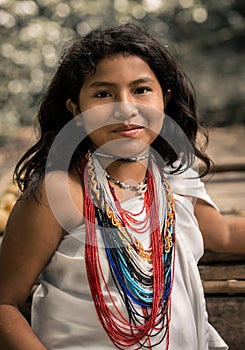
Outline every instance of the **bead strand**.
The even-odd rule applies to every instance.
[[[141,182],[136,185],[133,185],[125,183],[112,177],[107,173],[106,172],[106,177],[108,181],[111,181],[116,185],[123,189],[130,189],[131,191],[135,191],[141,194],[145,193],[147,190],[147,178],[146,178]]]

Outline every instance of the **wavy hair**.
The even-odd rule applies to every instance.
[[[205,165],[205,175],[210,167],[210,160],[204,150],[208,140],[206,133],[202,148],[197,145],[197,131],[203,132],[198,122],[196,107],[196,98],[193,86],[183,69],[166,47],[150,35],[143,29],[130,23],[111,27],[103,27],[95,29],[84,37],[76,36],[65,44],[57,69],[45,93],[40,102],[36,120],[39,131],[38,140],[21,158],[15,168],[14,175],[20,189],[27,196],[34,195],[44,176],[47,158],[54,139],[68,122],[72,120],[73,116],[66,107],[66,100],[71,99],[73,103],[77,105],[80,90],[87,76],[95,71],[98,63],[105,58],[119,54],[136,55],[148,64],[158,79],[164,96],[169,88],[172,96],[166,107],[165,112],[174,123],[164,123],[162,131],[153,143],[152,146],[168,165],[172,165],[181,155],[183,164],[188,167],[192,165],[197,156]],[[78,158],[84,155],[90,146],[90,139],[86,136],[75,151],[71,161],[71,167],[76,166]],[[192,149],[184,147],[186,137]]]

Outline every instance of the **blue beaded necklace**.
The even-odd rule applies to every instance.
[[[154,214],[165,215],[159,211],[153,174],[157,167],[151,160],[151,167],[148,171],[147,182],[147,189],[144,199],[149,201],[151,208],[149,219],[156,228],[152,230],[151,238],[152,254],[150,262],[141,255],[143,249],[139,242],[128,232],[120,214],[116,209],[114,193],[106,185],[106,174],[103,170],[102,175],[97,171],[98,163],[91,153],[88,157],[87,170],[84,181],[85,187],[85,217],[91,218],[86,223],[87,233],[85,250],[88,279],[98,315],[104,328],[116,346],[123,349],[138,344],[137,349],[147,342],[151,342],[155,335],[162,333],[161,342],[166,336],[168,345],[170,313],[171,294],[173,279],[175,236],[175,215],[173,198],[166,180],[161,176],[161,185],[167,199],[166,214],[164,225],[160,231],[160,223],[156,224],[157,216]],[[95,218],[96,218],[104,244],[108,262],[113,279],[128,312],[128,320],[118,321],[122,315],[112,312],[108,307],[104,299],[100,283],[101,279],[105,281],[102,270],[100,266],[95,227]],[[150,346],[154,346],[160,342],[156,342]],[[90,225],[93,217],[94,224]],[[125,326],[119,325],[125,322]],[[106,285],[109,295],[110,291]],[[129,333],[124,330],[129,329]]]

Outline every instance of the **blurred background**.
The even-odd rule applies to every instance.
[[[198,100],[198,108],[202,124],[208,127],[210,132],[210,141],[208,152],[217,164],[216,175],[204,179],[209,193],[224,215],[245,215],[245,108],[244,104],[245,82],[245,0],[68,0],[64,1],[54,0],[21,1],[7,0],[0,0],[0,236],[4,230],[10,211],[16,200],[18,194],[15,186],[11,185],[13,168],[20,156],[34,140],[33,123],[39,100],[46,88],[55,69],[63,43],[76,34],[84,35],[99,25],[132,22],[141,26],[166,45],[182,64],[195,86]],[[245,294],[244,257],[236,259],[236,266],[230,256],[222,261],[219,274],[213,272],[212,267],[208,266],[208,276],[202,275],[202,279],[212,285],[212,290],[204,288],[211,322],[230,345],[230,350],[243,350],[245,335]],[[216,270],[218,260],[217,256],[210,259]],[[237,281],[243,284],[243,289],[235,287]],[[226,269],[231,259],[231,269]],[[232,314],[233,322],[229,322]]]
[[[102,24],[120,23],[130,21],[145,27],[154,36],[161,40],[177,58],[181,61],[192,80],[197,90],[199,110],[203,121],[210,126],[224,126],[245,123],[245,108],[243,103],[245,74],[244,56],[245,48],[245,5],[244,0],[142,0],[135,1],[129,0],[68,0],[64,2],[57,0],[22,1],[0,0],[0,128],[1,144],[11,130],[19,127],[32,124],[39,99],[55,69],[62,44],[75,33],[83,35],[92,29]]]
[[[234,162],[245,163],[244,153],[245,145],[245,108],[243,99],[245,90],[245,67],[244,63],[245,43],[245,4],[244,0],[107,0],[46,0],[28,1],[0,0],[0,195],[11,178],[9,171],[25,148],[32,142],[34,135],[31,128],[39,101],[55,69],[63,43],[76,33],[84,35],[97,26],[104,24],[108,25],[130,21],[146,28],[151,34],[159,39],[177,58],[181,62],[195,86],[198,99],[198,108],[202,124],[210,128],[210,152],[216,162]],[[221,194],[218,205],[223,205],[223,187],[217,191]],[[244,192],[239,191],[240,200],[244,202]],[[233,205],[228,202],[224,210]],[[236,185],[241,187],[240,179]]]

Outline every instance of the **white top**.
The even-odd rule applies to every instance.
[[[116,349],[101,325],[96,313],[87,279],[84,252],[85,225],[81,225],[63,238],[55,253],[40,278],[40,284],[33,297],[32,312],[32,328],[48,350],[72,350],[91,349],[95,350]],[[198,178],[189,179],[197,174],[193,171],[189,170],[181,175],[169,176],[168,179],[175,198],[176,222],[176,244],[175,273],[172,294],[172,307],[170,327],[170,350],[228,350],[227,345],[208,322],[203,289],[197,265],[198,261],[203,254],[203,241],[193,210],[193,204],[182,195],[200,198],[215,206],[207,194],[203,184]],[[101,263],[106,280],[117,306],[123,313],[128,314],[112,279],[104,249],[99,247]],[[138,198],[134,198],[122,204],[125,209],[139,212],[142,201]],[[164,349],[165,341],[152,349]],[[104,287],[103,291],[106,298],[107,293]],[[141,239],[140,233],[136,238]],[[142,242],[145,246],[149,242]]]

